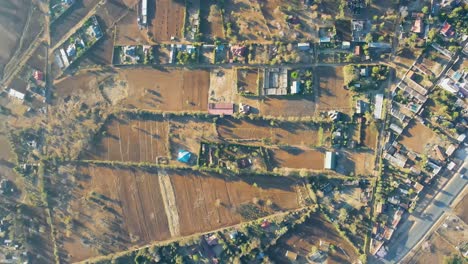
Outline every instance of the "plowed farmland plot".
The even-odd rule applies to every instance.
[[[62,190],[66,188],[66,197],[58,196],[61,206],[54,209],[54,222],[58,228],[58,235],[65,239],[58,239],[60,252],[70,256],[65,262],[69,263],[86,259],[101,254],[108,254],[126,249],[132,245],[142,245],[152,241],[169,239],[171,235],[165,208],[164,192],[161,191],[161,180],[156,171],[148,171],[132,169],[114,169],[102,166],[95,166],[91,165],[78,168],[76,173],[65,173],[61,175],[58,189]],[[63,225],[63,218],[72,218],[72,228]],[[79,189],[76,184],[80,185]]]
[[[297,148],[289,147],[291,148],[276,149],[272,150],[272,159],[274,162],[274,167],[279,168],[307,169],[320,170],[324,169],[324,153],[320,152],[316,150],[308,150]]]
[[[297,208],[301,206],[298,202],[297,192],[298,188],[294,181],[286,178],[263,176],[254,176],[246,175],[241,178],[233,177],[226,179],[218,175],[209,175],[199,172],[189,172],[177,171],[175,174],[171,173],[171,178],[174,188],[180,222],[180,227],[181,235],[186,235],[198,232],[210,230],[239,223],[244,219],[239,212],[243,205],[253,204],[253,198],[257,198],[260,202],[269,200],[276,206],[268,207],[262,206],[259,210],[266,214],[272,213],[276,210],[285,210]],[[258,187],[255,188],[254,181]]]
[[[171,37],[177,38],[181,39],[182,33],[184,20],[185,8],[184,1],[168,0],[156,0],[154,1],[148,1],[148,7],[149,15],[153,16],[151,21],[150,28],[152,28],[153,35],[155,40],[159,42],[166,42],[171,40]]]
[[[214,40],[218,38],[224,39],[224,31],[223,26],[222,15],[221,11],[217,5],[215,0],[205,0],[201,6],[200,14],[201,18],[200,30],[203,35],[203,39],[206,41]]]
[[[176,237],[207,231],[240,223],[244,219],[240,211],[246,205],[254,205],[254,201],[263,201],[256,207],[265,215],[281,210],[291,210],[304,206],[299,204],[298,193],[304,193],[303,186],[289,178],[246,175],[241,178],[234,176],[227,178],[216,174],[210,175],[200,172],[185,170],[128,169],[93,165],[82,165],[76,172],[69,168],[67,172],[60,172],[60,181],[55,183],[67,192],[51,193],[51,199],[59,201],[60,206],[54,206],[54,222],[57,226],[59,249],[67,263],[78,261],[94,256],[123,250],[135,245],[141,245]],[[62,219],[71,218],[71,227],[64,224]]]
[[[119,70],[119,79],[127,83],[128,89],[128,97],[122,100],[122,105],[127,108],[137,109],[145,109],[165,111],[207,111],[208,105],[208,92],[210,80],[210,75],[208,70],[196,70],[170,69],[168,68],[163,70],[149,69],[125,69]]]
[[[123,119],[114,117],[109,119],[104,126],[103,135],[97,135],[96,142],[91,148],[82,155],[82,159],[93,160],[104,160],[130,162],[156,162],[159,157],[168,157],[168,123],[160,119]]]
[[[254,121],[241,119],[228,118],[218,119],[217,130],[221,138],[227,140],[244,141],[248,142],[261,143],[265,140],[269,140],[272,144],[281,145],[304,146],[312,147],[320,144],[319,125],[304,123],[282,122],[274,122],[273,126],[269,121],[257,120]],[[325,131],[329,130],[325,127]]]
[[[345,113],[350,113],[352,109],[351,102],[352,92],[343,88],[343,67],[320,66],[316,68],[316,75],[319,82],[318,97],[319,102],[317,108],[321,111],[337,110],[341,111]]]
[[[258,2],[254,0],[226,0],[224,6],[225,10],[224,14],[225,23],[231,23],[231,32],[238,40],[257,41],[263,41],[271,38],[268,27],[259,6]],[[229,36],[229,28],[225,34]]]

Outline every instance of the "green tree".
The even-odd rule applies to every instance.
[[[423,14],[428,14],[429,10],[428,6],[424,6],[421,11],[422,11]]]

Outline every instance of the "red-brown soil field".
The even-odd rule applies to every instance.
[[[123,69],[118,70],[120,80],[125,81],[128,85],[128,97],[122,101],[122,105],[127,108],[134,108],[151,110],[172,111],[207,111],[208,105],[208,94],[210,79],[209,71],[203,70],[163,69],[165,70],[149,69]]]
[[[351,105],[351,101],[352,95],[350,91],[343,88],[343,67],[320,66],[316,68],[315,72],[319,83],[318,96],[318,104],[317,109],[321,111],[338,110],[346,113],[350,113],[352,109]]]
[[[304,146],[310,147],[319,144],[318,125],[306,123],[286,122],[278,122],[277,120],[273,126],[267,121],[259,120],[254,121],[245,119],[241,120],[227,117],[218,121],[217,130],[221,138],[227,140],[235,140],[262,143],[262,140],[267,139],[271,140],[271,143],[281,145]]]
[[[159,118],[147,119],[132,119],[112,117],[108,120],[104,126],[103,131],[105,131],[105,135],[97,135],[96,143],[92,145],[90,150],[83,153],[82,159],[119,161],[128,162],[156,162],[158,157],[168,157],[168,122]]]
[[[324,160],[325,154],[315,150],[307,150],[296,148],[285,148],[283,149],[276,149],[272,151],[272,158],[274,162],[275,167],[280,168],[305,169],[322,170],[324,167]]]
[[[149,1],[148,11],[150,16],[153,11],[154,16],[151,21],[151,25],[154,38],[157,42],[166,42],[171,40],[171,36],[180,39],[182,35],[183,24],[184,22],[185,6],[184,1],[166,0],[158,0],[154,1]],[[151,2],[155,2],[156,6],[151,6]]]
[[[107,254],[125,249],[133,245],[141,245],[156,241],[207,231],[240,223],[243,219],[238,210],[243,204],[252,204],[255,199],[259,201],[271,201],[275,206],[263,206],[266,213],[271,214],[278,210],[292,210],[303,206],[298,200],[298,192],[302,192],[302,186],[294,180],[282,177],[244,175],[240,177],[235,176],[225,177],[220,175],[188,170],[178,170],[121,168],[93,165],[84,165],[75,169],[63,169],[56,183],[60,185],[60,193],[51,194],[51,199],[57,199],[59,205],[54,207],[54,221],[58,229],[57,239],[61,253],[67,257],[66,262],[78,261],[101,254]],[[62,219],[71,218],[72,226],[67,228]]]

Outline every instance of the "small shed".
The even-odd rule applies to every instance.
[[[301,51],[308,51],[310,48],[310,43],[306,42],[304,43],[298,43],[298,49]]]
[[[301,92],[301,85],[299,84],[302,84],[298,81],[293,81],[291,87],[291,94],[297,94]]]
[[[298,257],[297,253],[287,250],[285,254],[285,258],[286,256],[289,260],[293,261],[296,261],[297,259],[297,255]]]
[[[335,169],[336,158],[336,154],[334,152],[328,151],[326,152],[324,168],[327,169],[331,170]]]

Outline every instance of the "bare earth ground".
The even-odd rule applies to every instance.
[[[159,110],[174,111],[207,111],[208,105],[208,93],[210,78],[210,72],[203,70],[163,69],[165,70],[149,69],[118,69],[118,79],[124,81],[128,84],[128,97],[124,99],[121,103],[123,107],[135,109]]]
[[[232,34],[236,36],[238,40],[259,41],[264,41],[271,38],[268,27],[262,14],[257,1],[251,0],[229,0],[225,2],[225,22],[231,22],[232,26]]]
[[[80,166],[75,173],[71,170],[60,173],[59,182],[54,183],[60,185],[61,194],[52,194],[52,199],[58,200],[60,205],[54,207],[54,221],[58,229],[58,240],[60,249],[69,255],[67,262],[79,261],[100,254],[107,254],[125,249],[132,245],[140,245],[168,239],[172,236],[187,235],[207,231],[240,223],[242,218],[238,211],[240,205],[252,202],[254,198],[264,201],[271,200],[275,207],[262,208],[269,213],[274,213],[274,210],[291,210],[302,206],[298,201],[298,184],[293,180],[280,177],[255,176],[226,178],[220,175],[210,175],[205,173],[177,170],[156,171],[156,169],[119,169],[93,165]],[[68,216],[72,218],[73,227],[67,231],[62,219]],[[219,200],[219,206],[214,205]]]
[[[147,30],[143,29],[140,30],[137,23],[138,13],[139,12],[135,9],[129,11],[129,13],[121,20],[116,24],[115,31],[115,45],[140,45],[149,44],[148,36],[147,34]]]
[[[336,250],[330,254],[327,260],[327,263],[355,263],[358,257],[352,245],[341,237],[332,224],[327,221],[318,215],[312,215],[310,219],[290,230],[286,235],[282,236],[274,246],[270,247],[269,251],[273,261],[277,263],[289,263],[290,261],[284,256],[286,251],[289,250],[298,254],[298,263],[308,263],[306,257],[310,253],[312,246],[320,247],[320,241],[327,242],[336,246]]]
[[[457,252],[453,246],[451,245],[439,235],[436,233],[434,233],[429,240],[431,246],[430,250],[426,250],[420,249],[415,258],[417,264],[434,263],[444,263],[445,256],[449,256]]]
[[[343,67],[336,67],[322,66],[316,68],[315,72],[319,82],[319,88],[317,109],[320,111],[338,110],[347,113],[351,113],[352,108],[351,103],[352,95],[350,91],[343,88]]]
[[[148,162],[155,163],[158,157],[166,157],[169,155],[168,150],[168,129],[169,131],[168,122],[158,118],[154,119],[128,119],[124,117],[114,117],[107,121],[103,130],[106,135],[97,135],[98,141],[91,145],[91,150],[83,152],[82,159],[88,160],[103,160],[131,162]]]
[[[205,0],[201,6],[201,10],[200,14],[201,18],[201,25],[200,30],[203,34],[203,38],[206,40],[213,40],[217,38],[224,39],[224,31],[221,11],[217,6],[215,0]]]
[[[110,73],[108,72],[96,70],[97,71],[84,71],[77,74],[73,76],[69,76],[55,81],[54,86],[55,103],[57,103],[61,100],[74,96],[81,96],[86,94],[86,99],[88,104],[91,102],[103,101],[104,99],[101,94],[99,90],[99,86],[100,82],[104,80],[110,76]]]
[[[455,211],[455,214],[459,217],[466,223],[468,223],[468,196],[466,195],[465,195],[462,200],[457,206],[454,211]]]
[[[407,127],[403,133],[400,140],[401,144],[414,151],[421,154],[427,152],[430,145],[434,144],[438,135],[429,128],[418,122],[412,121]]]
[[[0,77],[3,77],[3,71],[5,66],[12,57],[18,47],[22,34],[24,28],[25,28],[29,12],[32,7],[32,0],[5,0],[0,3],[0,33],[1,37],[0,46]]]
[[[228,140],[237,140],[246,141],[250,143],[262,143],[262,140],[266,139],[270,139],[273,144],[282,145],[313,147],[319,144],[318,127],[310,124],[303,123],[281,122],[277,122],[273,127],[268,121],[256,120],[255,121],[244,119],[242,120],[226,117],[225,118],[218,120],[217,130],[221,138]],[[326,127],[324,133],[328,133]]]
[[[257,85],[258,77],[258,73],[259,75],[258,69],[238,69],[237,72],[237,87],[241,87],[243,90],[243,92],[248,92],[252,94],[257,94],[258,92],[258,83]]]
[[[233,102],[233,96],[236,92],[236,71],[231,69],[216,69],[211,71],[210,72],[209,97],[209,102],[226,102],[230,103]]]
[[[324,167],[324,160],[325,154],[315,150],[308,150],[296,148],[289,148],[285,149],[276,149],[272,151],[272,158],[277,168],[286,168],[301,169],[301,168],[317,170],[322,170]]]
[[[152,8],[151,3],[155,1],[149,1],[148,11],[149,15],[154,14],[151,21],[151,26],[154,37],[157,42],[166,42],[171,40],[171,36],[180,39],[182,35],[182,31],[184,19],[185,10],[184,1],[162,0],[156,0],[155,4]]]

